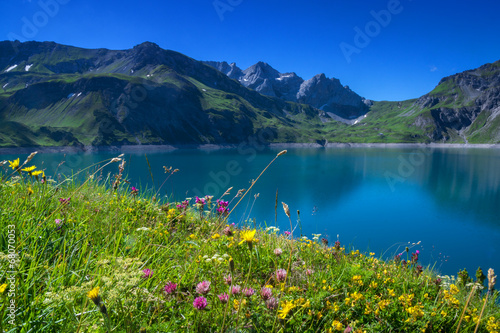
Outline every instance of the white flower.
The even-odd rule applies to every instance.
[[[143,227],[136,229],[136,231],[150,231],[151,229],[146,227]]]

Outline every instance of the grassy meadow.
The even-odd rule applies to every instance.
[[[253,186],[259,186],[259,174],[247,189],[228,189],[222,197],[187,198],[181,202],[170,202],[160,195],[161,189],[138,189],[127,182],[125,163],[120,156],[97,164],[69,177],[58,175],[46,175],[32,163],[31,156],[26,160],[1,161],[0,182],[0,264],[1,332],[416,332],[500,332],[500,311],[495,271],[461,272],[456,276],[441,276],[419,264],[419,252],[412,249],[412,244],[393,258],[384,260],[376,253],[363,253],[333,239],[325,239],[318,235],[301,235],[292,230],[296,220],[293,207],[276,201],[277,213],[290,220],[290,230],[280,230],[276,227],[256,228],[252,225],[233,225],[232,210],[241,202],[249,199],[246,195]],[[165,179],[178,176],[175,170],[166,166],[163,170],[152,170],[163,174]],[[114,174],[103,174],[101,169],[110,164],[117,166]],[[287,158],[283,150],[268,164],[270,168],[275,158]]]

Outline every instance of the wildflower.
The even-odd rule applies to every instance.
[[[68,199],[62,198],[59,199],[59,200],[62,205],[68,205],[70,203],[71,197],[66,198]]]
[[[328,246],[328,240],[326,238],[322,238],[321,241],[323,245]]]
[[[88,292],[87,296],[98,306],[100,305],[100,303],[101,299],[99,295],[99,287],[95,287],[95,288]]]
[[[164,289],[166,293],[166,294],[170,294],[174,293],[177,287],[177,284],[174,283],[169,281],[165,286]]]
[[[353,328],[349,326],[344,330],[344,333],[351,333],[353,330]]]
[[[281,248],[277,248],[274,250],[274,254],[277,256],[280,256],[283,252]]]
[[[265,301],[271,298],[273,294],[271,289],[266,287],[262,287],[260,291],[260,294],[263,300],[265,300]]]
[[[196,309],[201,310],[205,309],[208,304],[206,299],[202,296],[195,298],[193,302],[193,305]]]
[[[278,311],[278,317],[282,319],[285,319],[289,312],[294,308],[295,308],[295,305],[293,301],[285,301],[283,305],[282,304],[282,309]]]
[[[231,285],[232,280],[232,276],[230,275],[225,276],[223,277],[224,281],[225,284],[230,285]]]
[[[143,272],[144,273],[143,278],[149,278],[153,276],[153,270],[149,269],[144,269]]]
[[[233,303],[234,308],[237,312],[239,309],[241,304],[241,307],[244,307],[247,303],[246,299],[243,299],[240,304],[239,300],[235,299]]]
[[[10,167],[14,170],[20,172],[18,171],[19,167],[19,163],[20,161],[18,157],[17,159],[13,161],[9,161],[9,167]]]
[[[231,293],[232,295],[236,295],[240,293],[241,289],[242,288],[238,285],[234,285],[231,289]]]
[[[206,203],[206,200],[204,198],[200,198],[196,196],[195,201],[199,208],[202,209]]]
[[[233,231],[232,231],[230,226],[228,226],[223,230],[223,234],[227,236],[228,236],[228,237],[233,235]]]
[[[27,167],[23,169],[20,170],[26,172],[27,172],[31,177],[33,172],[36,168],[36,166],[29,166],[31,167]]]
[[[34,171],[30,174],[33,176],[34,176],[38,178],[37,176],[42,175],[42,178],[45,177],[44,171],[42,170],[36,170],[38,171]]]
[[[56,226],[57,225],[58,225],[62,223],[62,220],[60,219],[55,219]]]
[[[220,235],[217,233],[211,236],[212,239],[216,239],[220,238]]]
[[[244,288],[243,290],[243,294],[247,297],[251,297],[255,292],[255,290],[251,288]]]
[[[314,272],[314,270],[308,269],[307,268],[305,272],[307,276],[311,276]]]
[[[254,241],[254,237],[256,232],[255,228],[254,230],[248,230],[242,231],[240,235],[241,235],[242,239],[240,243],[237,245],[241,245],[245,240],[250,248],[251,249],[252,242]]]
[[[228,212],[228,208],[227,208],[229,203],[228,201],[224,201],[219,199],[218,198],[217,203],[218,206],[216,210],[219,215],[226,215]]]
[[[131,187],[131,193],[134,197],[135,196],[138,194],[139,190],[135,187]]]
[[[6,289],[8,285],[9,284],[3,284],[1,285],[0,286],[0,294],[3,294]]]
[[[266,301],[266,307],[270,310],[275,310],[278,306],[278,302],[276,298],[272,297]]]
[[[336,320],[335,319],[332,323],[332,328],[337,331],[342,331],[343,327],[342,323]]]
[[[205,295],[209,292],[210,288],[211,282],[205,280],[201,282],[196,286],[196,292],[200,294]]]
[[[183,211],[185,211],[189,205],[189,200],[184,200],[186,201],[182,201],[181,204],[179,204],[176,206],[178,210]]]
[[[288,236],[292,233],[290,231],[286,231],[284,232],[286,236]]]
[[[229,295],[227,293],[223,293],[223,294],[218,295],[219,300],[223,303],[224,303],[224,304],[228,302],[229,299]]]
[[[285,281],[287,275],[287,271],[284,269],[277,269],[275,273],[275,277],[278,282],[282,282]]]
[[[30,195],[34,194],[34,192],[31,186],[29,186],[28,189],[28,195]]]

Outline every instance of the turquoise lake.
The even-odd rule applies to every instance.
[[[322,234],[332,245],[338,238],[341,244],[366,252],[371,251],[384,258],[391,258],[408,246],[420,251],[420,261],[423,266],[432,266],[442,274],[454,275],[465,267],[473,277],[479,265],[485,272],[489,267],[500,270],[500,150],[465,148],[393,148],[389,149],[375,148],[297,148],[278,158],[262,176],[232,215],[229,222],[242,223],[246,220],[254,221],[261,226],[275,226],[275,198],[277,189],[279,202],[277,223],[282,232],[291,229],[281,206],[282,201],[289,205],[294,223],[294,238],[302,234],[312,239],[312,234]],[[144,190],[153,186],[158,189],[166,177],[163,166],[181,170],[166,181],[160,194],[176,200],[208,194],[218,197],[232,186],[231,195],[224,198],[230,201],[240,188],[246,189],[281,149],[244,148],[204,151],[197,150],[151,151],[146,153],[154,179],[154,185],[144,153],[125,153],[127,178],[133,186]],[[70,174],[98,162],[119,155],[119,153],[100,153],[60,154],[39,153],[32,162],[46,169],[46,174],[57,177],[54,172],[61,161],[65,160],[56,173]],[[103,176],[117,172],[117,163],[104,170]],[[14,159],[16,155],[2,155],[0,159]],[[297,224],[296,210],[300,211],[301,225]]]

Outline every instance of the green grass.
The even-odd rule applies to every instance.
[[[0,219],[3,232],[0,236],[1,291],[2,305],[0,309],[2,331],[13,332],[326,332],[343,331],[349,327],[355,332],[473,332],[479,322],[479,332],[498,332],[500,327],[498,291],[471,290],[484,285],[481,276],[475,285],[465,273],[458,280],[448,277],[438,277],[433,271],[418,266],[418,255],[409,247],[399,259],[385,260],[372,253],[365,254],[336,242],[330,246],[317,235],[308,235],[311,239],[288,236],[274,228],[258,229],[254,237],[249,226],[231,226],[232,210],[243,200],[247,192],[236,196],[236,189],[222,199],[228,201],[229,215],[218,213],[215,197],[203,204],[187,199],[185,208],[176,206],[182,203],[156,201],[160,189],[140,189],[137,193],[124,181],[126,177],[118,167],[115,175],[102,175],[101,169],[114,161],[107,160],[81,171],[80,175],[67,178],[58,175],[51,177],[33,176],[4,164],[0,185]],[[16,315],[14,322],[7,316],[10,299],[15,299]],[[16,290],[13,297],[9,279],[13,264]],[[9,232],[15,235],[12,247],[9,254]],[[207,301],[207,305],[194,306],[194,299]],[[241,293],[229,293],[236,285],[241,287]],[[225,293],[229,299],[226,304],[218,298]],[[262,287],[267,294],[261,297]]]

